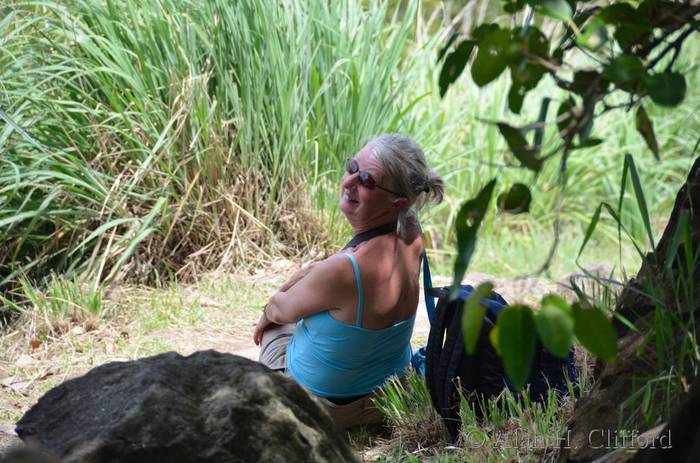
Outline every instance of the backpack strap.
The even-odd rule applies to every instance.
[[[356,246],[361,243],[382,235],[396,232],[397,226],[397,222],[395,219],[394,221],[384,224],[359,234],[353,237],[342,249],[345,249]]]
[[[428,261],[425,249],[422,255],[423,269],[423,277],[424,295],[425,303],[429,321],[432,324],[433,319],[435,311],[435,306],[434,297],[435,297],[432,293],[432,287],[433,289],[431,274]]]
[[[456,381],[460,381],[460,386],[467,391],[473,389],[471,385],[476,375],[474,357],[467,354],[464,348],[464,342],[461,330],[461,309],[457,313],[458,317],[454,318],[448,330],[445,344],[446,348],[441,359],[440,373],[443,383],[443,389],[441,397],[443,401],[440,411],[453,442],[456,442],[461,423],[459,419],[459,409],[460,403]]]
[[[443,345],[446,328],[451,320],[450,313],[446,299],[439,299],[437,308],[435,314],[435,318],[432,323],[426,349],[426,380],[433,405],[439,410],[441,400],[439,391],[440,385],[440,379],[438,375],[438,368],[440,364],[440,359],[443,352]]]

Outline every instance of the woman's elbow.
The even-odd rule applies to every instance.
[[[274,323],[282,325],[283,324],[293,323],[297,321],[288,311],[284,310],[279,297],[280,293],[276,293],[270,300],[267,306],[266,313],[267,318]]]

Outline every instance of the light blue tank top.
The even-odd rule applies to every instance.
[[[415,319],[415,313],[410,319],[399,322],[392,326],[378,330],[362,328],[363,292],[358,265],[354,255],[345,253],[353,264],[358,290],[357,320],[354,326],[334,319],[327,310],[302,319],[298,322],[287,352],[287,367],[292,376],[301,384],[317,395],[324,397],[350,397],[369,393],[383,384],[389,376],[402,374],[409,365],[412,354],[410,342]]]

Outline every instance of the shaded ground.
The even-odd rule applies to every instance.
[[[158,289],[124,286],[107,291],[104,304],[107,315],[104,319],[78,323],[63,321],[59,326],[62,334],[48,332],[47,321],[37,314],[15,327],[0,339],[0,448],[9,437],[14,424],[47,390],[65,380],[79,375],[96,366],[113,361],[122,361],[174,350],[184,355],[203,349],[215,349],[257,360],[258,350],[251,338],[262,306],[270,295],[295,271],[296,265],[283,260],[270,269],[252,274],[211,274],[203,278],[199,283]],[[496,289],[510,302],[537,302],[545,293],[557,291],[557,285],[551,281],[527,279],[505,279],[479,273],[470,273],[464,280],[475,285],[487,279],[494,282]],[[421,298],[413,340],[415,348],[424,345],[428,337],[429,327],[424,302]],[[448,278],[434,277],[434,286],[450,284]]]

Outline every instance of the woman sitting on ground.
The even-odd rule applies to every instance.
[[[383,416],[371,404],[372,393],[392,375],[401,375],[410,364],[411,352],[410,342],[419,296],[419,270],[424,247],[417,212],[429,199],[440,203],[443,195],[443,180],[428,167],[422,150],[410,139],[397,135],[381,135],[371,141],[348,162],[341,182],[340,207],[354,231],[354,238],[345,248],[325,260],[303,268],[281,287],[266,306],[255,330],[254,341],[261,346],[260,361],[269,367],[290,375],[318,398],[341,427],[380,422]]]

